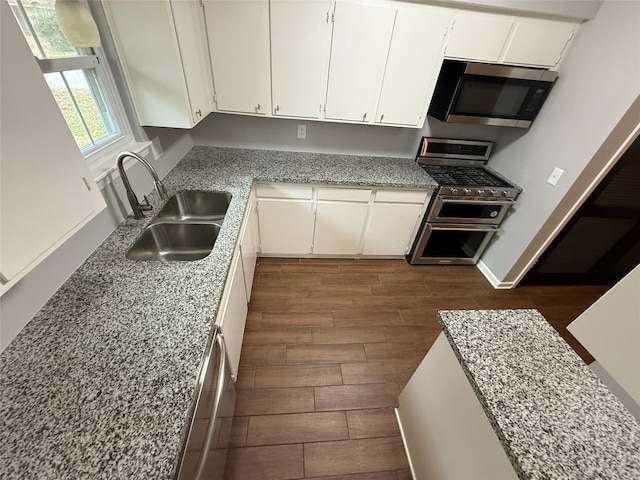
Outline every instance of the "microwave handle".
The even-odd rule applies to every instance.
[[[226,369],[226,349],[223,334],[218,332],[215,339],[215,343],[217,343],[220,350],[220,358],[214,403],[210,414],[210,418],[205,441],[201,451],[194,479],[199,480],[203,477],[207,455],[211,447],[218,411],[224,388]]]

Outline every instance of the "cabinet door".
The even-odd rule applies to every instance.
[[[330,16],[333,10],[333,2],[325,1],[272,0],[270,4],[271,34],[271,53],[273,114],[306,118],[319,118],[324,96],[323,91],[328,65],[328,57],[331,40],[331,27]]]
[[[221,303],[222,307],[218,320],[222,332],[224,336],[227,349],[227,357],[231,367],[232,377],[236,380],[237,376],[240,358],[245,325],[248,311],[245,286],[239,252],[236,252],[233,258],[222,301]]]
[[[330,119],[355,121],[372,123],[381,87],[395,17],[395,8],[381,5],[371,5],[343,2],[336,3],[325,111],[325,118]]]
[[[443,57],[443,46],[451,15],[449,10],[423,5],[406,7],[398,8],[375,121],[382,124],[398,124],[414,126],[420,126],[424,123],[428,102],[431,96]]]
[[[359,254],[361,250],[361,244],[362,234],[368,210],[368,203],[348,203],[334,202],[328,203],[318,202],[317,207],[313,250],[313,254]]]
[[[197,1],[191,0],[186,2],[152,1],[127,2],[123,1],[103,2],[112,34],[132,97],[140,124],[146,126],[189,128],[210,112],[210,97],[212,89],[203,37],[202,12]]]
[[[187,86],[189,102],[194,125],[207,115],[212,110],[213,90],[206,40],[203,12],[200,2],[196,1],[181,1],[171,1],[171,6],[173,14],[184,74]]]
[[[258,219],[261,253],[274,254],[310,254],[313,239],[314,219],[313,202],[303,200],[264,199],[258,198]]]
[[[499,15],[464,13],[456,16],[447,44],[445,53],[446,57],[492,62],[497,62],[499,58],[512,26],[513,21],[512,17],[504,17]]]
[[[571,23],[537,19],[520,18],[515,21],[513,34],[507,47],[502,61],[506,63],[553,67],[557,64],[567,44],[573,35],[576,26]]]
[[[250,300],[257,258],[256,225],[256,211],[255,200],[252,196],[248,203],[244,228],[240,242],[240,248],[242,259],[243,270],[246,288],[247,301]]]
[[[265,114],[271,111],[270,52],[269,27],[269,4],[267,0],[227,1],[229,0],[203,0],[217,109],[221,111],[257,114]]]
[[[369,225],[365,234],[363,255],[389,255],[400,256],[404,254],[411,241],[416,225],[419,220],[423,204],[396,204],[374,203],[371,210]]]
[[[0,293],[4,293],[66,239],[105,207],[103,197],[97,187],[35,60],[6,2],[2,2],[0,19],[2,23],[0,47],[2,98],[1,118],[2,128],[2,141],[0,145],[0,276],[2,285]]]

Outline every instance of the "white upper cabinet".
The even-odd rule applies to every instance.
[[[109,25],[132,97],[140,125],[182,128],[191,128],[211,111],[212,95],[212,84],[206,47],[202,9],[199,2],[195,0],[169,1],[103,1]]]
[[[335,12],[325,111],[325,118],[329,119],[369,123],[373,122],[382,82],[396,13],[396,9],[390,5],[354,3],[339,0],[335,7]]]
[[[2,98],[1,120],[2,126],[2,140],[0,146],[0,295],[5,292],[105,207],[105,202],[74,140],[43,76],[6,2],[1,3],[0,47]]]
[[[572,23],[528,18],[517,18],[514,22],[512,35],[506,46],[504,55],[502,59],[503,63],[554,67],[558,63],[565,48],[574,33],[576,25]]]
[[[499,58],[506,40],[510,32],[513,21],[512,17],[497,15],[473,13],[460,13],[455,18],[447,43],[445,56],[453,58],[457,58],[488,62],[497,62]]]
[[[551,68],[557,65],[568,43],[577,27],[575,23],[491,14],[469,13],[457,14],[452,26],[445,52],[446,57],[488,62],[546,67]]]
[[[257,114],[267,114],[271,112],[270,47],[269,28],[269,2],[265,0],[232,1],[224,0],[203,0],[215,94],[217,111]]]
[[[316,119],[320,117],[321,106],[324,100],[324,90],[326,86],[326,76],[331,39],[331,16],[333,12],[333,1],[270,0],[271,42],[272,94],[273,115]]]
[[[423,126],[428,105],[443,57],[444,40],[452,15],[451,10],[424,5],[405,5],[397,11],[376,117],[376,123],[415,126]]]

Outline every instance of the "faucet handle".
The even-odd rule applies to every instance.
[[[144,203],[140,204],[139,203],[138,210],[143,211],[147,211],[152,210],[153,207],[151,205],[146,195],[143,196],[144,200]]]

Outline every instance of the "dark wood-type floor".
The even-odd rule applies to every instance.
[[[559,287],[551,286],[495,290],[475,267],[437,266],[412,266],[401,260],[285,259],[260,258],[258,262],[244,340],[237,384],[237,402],[226,472],[228,480],[276,480],[314,478],[338,480],[398,480],[411,478],[394,413],[399,393],[440,332],[435,312],[445,309],[486,309],[537,308],[588,364],[593,359],[564,328],[608,289],[600,286]]]

